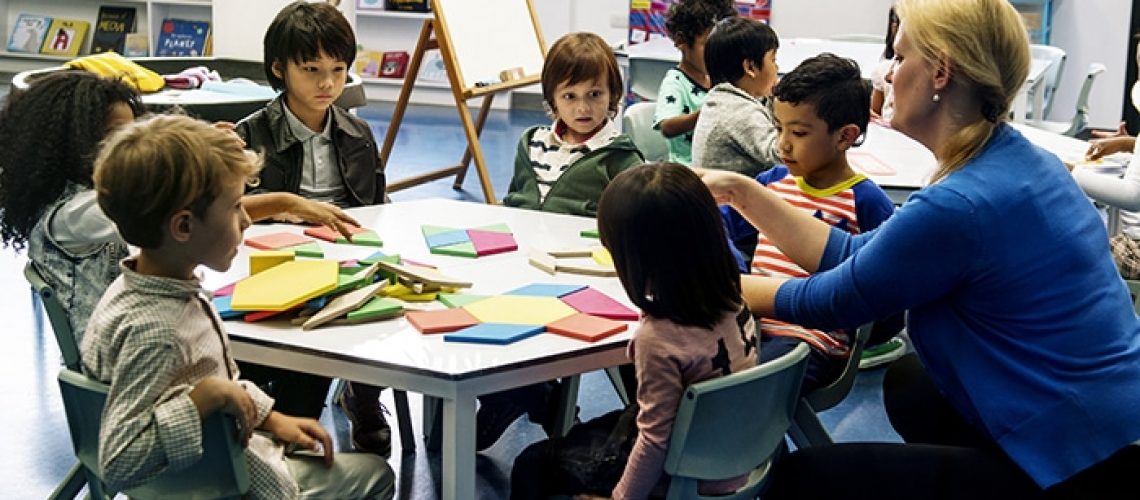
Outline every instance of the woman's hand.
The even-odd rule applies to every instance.
[[[1104,139],[1099,139],[1090,141],[1090,146],[1085,156],[1086,160],[1095,160],[1115,153],[1133,151],[1136,138],[1128,136],[1118,136]]]
[[[293,417],[273,410],[265,421],[261,428],[271,433],[277,439],[286,443],[294,444],[305,449],[323,453],[325,464],[330,466],[333,462],[333,446],[330,437],[325,429],[315,420],[309,418]]]
[[[734,205],[738,201],[741,187],[747,185],[748,182],[755,182],[742,174],[734,172],[722,170],[708,169],[693,167],[693,171],[697,174],[709,189],[718,204]]]

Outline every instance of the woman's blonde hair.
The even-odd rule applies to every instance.
[[[983,119],[962,128],[935,152],[941,163],[931,180],[938,181],[962,166],[982,149],[999,123],[1007,117],[1012,102],[1027,78],[1031,60],[1027,31],[1018,13],[1007,0],[898,0],[896,6],[907,36],[927,63],[937,65],[942,56],[949,58],[952,83],[964,85],[980,102]]]
[[[115,223],[120,233],[128,243],[144,248],[156,248],[162,241],[164,223],[177,211],[188,208],[196,217],[203,218],[225,182],[240,178],[249,184],[260,169],[261,159],[257,154],[244,149],[235,135],[190,117],[173,115],[158,115],[124,126],[105,140],[96,160],[93,178],[99,206]]]

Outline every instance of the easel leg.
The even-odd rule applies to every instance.
[[[477,136],[481,136],[481,132],[491,109],[491,106],[494,94],[487,94],[483,99],[478,117],[475,124]],[[457,173],[453,188],[456,189],[461,189],[463,183],[472,157],[471,149],[469,146],[465,151],[461,161],[459,164],[463,168]]]
[[[431,45],[432,24],[430,20],[425,20],[423,25],[414,51],[409,63],[402,88],[393,112],[380,153],[381,165],[387,168],[388,162],[400,125],[409,102],[415,79],[417,78],[424,55]]]
[[[484,195],[486,204],[496,204],[494,189],[486,165],[479,139],[479,133],[464,100],[457,91],[455,98],[460,117],[468,143],[468,152],[473,157]],[[489,94],[485,99],[484,106],[489,101],[491,96]],[[466,169],[462,166],[460,172]]]

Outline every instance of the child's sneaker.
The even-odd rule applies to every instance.
[[[875,346],[868,347],[863,350],[859,364],[859,369],[867,369],[877,367],[891,362],[903,356],[907,350],[907,344],[903,337],[900,335],[894,337],[883,343]]]

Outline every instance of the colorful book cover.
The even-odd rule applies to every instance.
[[[382,58],[382,52],[371,50],[365,50],[357,53],[355,65],[356,73],[363,77],[375,78],[380,76],[380,66]]]
[[[384,10],[384,0],[358,0],[357,5],[357,10]]]
[[[665,26],[666,13],[671,6],[679,0],[631,0],[630,5],[629,30],[629,43],[632,45],[645,42],[655,38],[668,36]],[[772,0],[738,0],[734,2],[738,15],[766,22],[770,21],[771,4]]]
[[[408,53],[403,51],[390,51],[383,54],[379,75],[380,77],[395,78],[403,78],[405,74],[406,69],[409,59]]]
[[[153,55],[160,57],[191,57],[202,56],[206,54],[207,42],[210,30],[210,23],[206,21],[185,20],[183,19],[163,19]]]
[[[149,55],[149,41],[146,33],[127,33],[125,37],[124,47],[121,55],[128,57],[145,57]]]
[[[52,22],[44,39],[40,52],[49,55],[72,56],[78,55],[83,44],[90,25],[88,21],[55,18]]]
[[[20,13],[13,27],[7,45],[7,51],[12,52],[35,53],[39,52],[48,29],[52,21],[52,17],[46,16]]]
[[[91,54],[112,51],[123,54],[127,34],[135,31],[136,10],[132,7],[100,6],[92,41]]]

